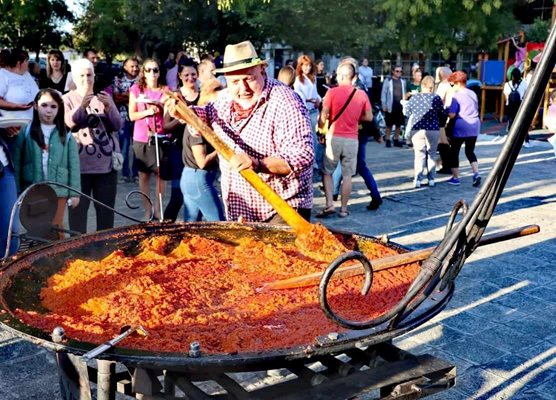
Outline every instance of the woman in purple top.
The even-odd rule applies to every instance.
[[[454,93],[453,97],[449,110],[449,117],[455,120],[453,134],[450,139],[452,168],[452,176],[447,182],[452,185],[459,185],[459,153],[462,145],[465,143],[465,154],[471,166],[473,174],[473,186],[476,187],[480,186],[481,178],[479,174],[477,158],[474,152],[477,137],[480,131],[480,123],[478,105],[478,99],[475,93],[466,87],[467,79],[467,75],[461,71],[456,71],[450,75],[449,80]]]
[[[70,129],[78,147],[81,177],[81,188],[82,192],[113,208],[115,204],[117,181],[117,173],[114,169],[112,153],[121,153],[119,145],[118,133],[122,125],[122,120],[119,112],[110,95],[103,91],[95,94],[93,89],[95,77],[93,64],[88,59],[81,59],[74,62],[72,66],[72,77],[77,89],[70,91],[63,96],[65,113],[64,118],[66,125]],[[71,230],[86,233],[87,229],[87,214],[90,203],[88,199],[82,197],[78,206],[69,210],[69,225]],[[97,225],[96,230],[108,229],[114,227],[114,212],[102,206],[95,204]]]

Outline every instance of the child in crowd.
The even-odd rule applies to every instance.
[[[32,184],[44,181],[51,181],[67,185],[77,190],[81,191],[80,167],[77,146],[73,136],[67,132],[64,121],[64,107],[61,95],[54,89],[46,88],[39,91],[35,98],[33,106],[33,118],[31,123],[22,128],[17,138],[13,157],[17,187],[19,193]],[[63,187],[53,186],[58,198],[57,210],[53,222],[53,226],[62,227],[66,204],[69,197],[72,208],[79,204],[79,195]]]

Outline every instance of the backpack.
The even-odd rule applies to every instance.
[[[508,97],[508,107],[509,111],[516,113],[522,101],[521,96],[518,90],[519,86],[521,82],[520,82],[513,88],[511,88],[511,91]]]

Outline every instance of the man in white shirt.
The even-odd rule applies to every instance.
[[[370,100],[371,94],[373,82],[372,83],[373,73],[373,69],[369,65],[368,59],[364,58],[361,62],[358,73],[360,81],[365,85],[366,91]]]

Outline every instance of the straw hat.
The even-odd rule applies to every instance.
[[[225,73],[248,68],[263,64],[267,64],[267,60],[261,60],[258,56],[253,44],[249,41],[245,41],[240,43],[226,46],[224,54],[223,67],[214,71],[218,73]]]

